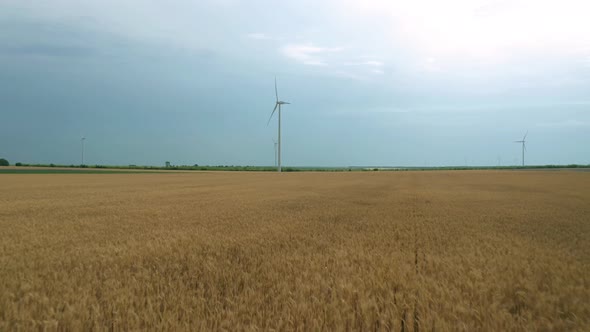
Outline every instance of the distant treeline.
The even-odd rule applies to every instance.
[[[571,165],[541,165],[519,166],[453,166],[431,167],[384,167],[362,166],[338,167],[283,167],[282,171],[286,172],[307,171],[341,172],[346,171],[418,171],[441,170],[500,170],[523,169],[548,169],[571,168],[590,168],[590,165],[569,164]],[[224,165],[210,166],[190,165],[153,166],[130,165],[126,166],[114,165],[69,165],[47,164],[27,164],[18,162],[14,166],[31,167],[49,167],[95,169],[121,169],[144,170],[159,170],[214,171],[276,171],[278,168],[271,166],[246,166]]]
[[[164,166],[153,166],[131,165],[124,166],[120,165],[78,165],[40,164],[34,164],[16,163],[15,166],[30,167],[46,167],[69,168],[81,168],[85,169],[89,168],[94,169],[122,169],[145,170],[203,170],[234,171],[276,171],[276,167],[264,166],[236,166],[232,165],[204,166],[175,165],[166,167]],[[283,167],[281,171],[290,172],[304,170],[299,168],[287,167]]]

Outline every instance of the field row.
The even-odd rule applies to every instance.
[[[491,330],[590,330],[590,224],[590,172],[467,171],[463,172],[351,173],[227,173],[36,175],[3,175],[2,180],[6,195],[0,201],[0,330],[67,329],[268,330]]]

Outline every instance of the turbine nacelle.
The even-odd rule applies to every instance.
[[[268,120],[267,125],[271,122],[270,121],[278,108],[279,110],[280,113],[280,106],[283,105],[290,104],[289,102],[281,101],[279,100],[278,95],[278,90],[276,81],[276,77],[275,80],[275,87],[276,101],[275,106]]]

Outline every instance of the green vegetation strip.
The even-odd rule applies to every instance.
[[[0,174],[119,174],[142,173],[155,173],[157,172],[143,171],[130,171],[108,170],[96,170],[88,169],[90,170],[66,169],[0,169]]]
[[[226,171],[275,172],[277,168],[269,166],[172,166],[168,167],[146,166],[128,165],[130,166],[96,165],[81,165],[28,164],[16,163],[17,168],[4,169],[0,166],[0,174],[70,174],[74,173],[85,174],[142,173],[153,173],[157,171],[164,171],[174,173],[178,171]],[[590,165],[541,165],[519,166],[477,166],[473,167],[467,166],[420,167],[364,166],[336,167],[283,167],[282,172],[319,172],[372,171],[434,171],[439,170],[443,171],[456,170],[550,170],[577,169],[582,171],[586,171],[590,169]],[[28,168],[30,167],[44,167],[42,168]]]

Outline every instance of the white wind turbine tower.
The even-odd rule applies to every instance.
[[[527,131],[524,136],[522,140],[516,141],[513,142],[517,143],[521,143],[522,145],[522,166],[525,166],[525,158],[526,144],[525,146],[526,140],[526,136],[528,135],[528,131]]]
[[[81,155],[81,165],[84,165],[84,147],[85,139],[86,139],[82,134],[81,141],[82,150]]]
[[[277,164],[277,143],[273,138],[274,148],[274,165],[276,168]]]
[[[277,171],[281,173],[281,105],[287,104],[291,104],[288,102],[280,101],[278,97],[278,92],[276,78],[275,76],[275,85],[276,103],[267,123],[267,126],[272,118],[272,117],[277,109],[278,107],[278,143],[277,166]]]

